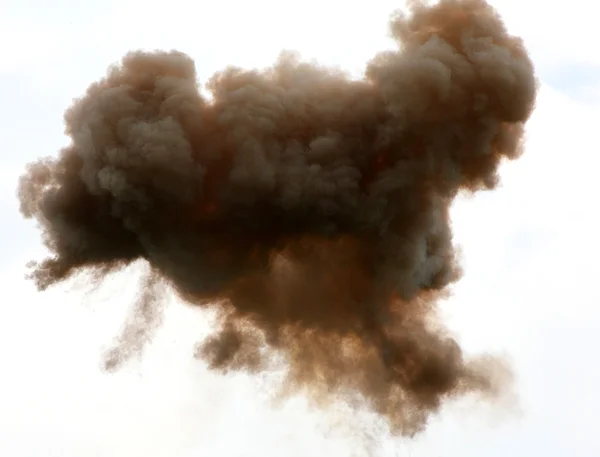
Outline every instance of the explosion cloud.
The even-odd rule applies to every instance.
[[[436,319],[436,304],[461,274],[452,240],[448,209],[459,192],[492,189],[498,184],[497,169],[503,158],[514,159],[521,153],[524,126],[535,103],[536,83],[533,66],[519,38],[509,35],[496,11],[482,0],[444,0],[434,5],[412,3],[410,15],[397,14],[391,18],[391,32],[398,44],[398,50],[380,53],[367,64],[364,78],[355,81],[338,71],[302,62],[292,53],[283,53],[272,67],[260,71],[228,68],[214,75],[207,84],[212,99],[201,96],[192,59],[180,52],[130,52],[65,113],[66,131],[73,141],[55,158],[44,158],[30,165],[20,182],[19,195],[23,216],[38,220],[52,256],[34,265],[31,276],[41,290],[83,271],[93,271],[93,281],[142,258],[152,272],[140,295],[141,320],[123,344],[136,346],[136,334],[153,325],[159,304],[157,280],[167,283],[188,303],[218,311],[222,324],[197,352],[214,370],[267,370],[275,354],[288,364],[287,390],[302,390],[316,398],[360,399],[384,418],[396,434],[418,433],[445,399],[470,392],[494,393],[493,364],[485,357],[470,361]]]

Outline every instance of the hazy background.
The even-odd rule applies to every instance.
[[[37,231],[19,217],[15,195],[16,181],[26,162],[55,152],[68,140],[63,136],[62,113],[85,88],[131,48],[176,48],[192,55],[202,79],[226,65],[257,66],[269,65],[284,47],[358,73],[373,53],[388,46],[386,25],[389,13],[403,4],[390,1],[306,1],[301,4],[221,0],[213,3],[170,0],[168,10],[161,1],[60,1],[0,0],[0,78],[3,108],[0,112],[0,240],[0,280],[5,293],[0,309],[0,455],[10,457],[183,457],[216,455],[229,457],[278,456],[349,456],[352,449],[342,429],[325,435],[321,416],[306,412],[301,400],[283,410],[268,410],[252,382],[241,376],[225,378],[209,373],[191,357],[204,317],[180,304],[169,308],[166,323],[144,361],[112,377],[100,372],[100,354],[118,329],[136,290],[135,274],[121,275],[93,296],[57,289],[41,294],[23,279],[25,262],[42,252]],[[597,126],[600,115],[600,34],[590,2],[574,0],[564,4],[533,1],[494,0],[512,32],[523,36],[534,58],[542,84],[537,108],[529,124],[526,156],[503,170],[503,189],[455,205],[456,238],[463,248],[466,273],[446,307],[449,322],[469,351],[495,350],[509,354],[516,372],[521,414],[500,414],[484,407],[465,413],[465,407],[451,407],[418,440],[384,443],[383,455],[449,457],[528,455],[591,457],[600,456],[600,440],[595,429],[600,403],[600,370],[596,348],[600,347],[600,292],[596,288],[599,250],[595,192],[599,152]],[[328,42],[332,22],[337,28],[336,39]]]

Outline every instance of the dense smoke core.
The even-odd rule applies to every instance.
[[[222,325],[197,352],[216,370],[267,370],[274,354],[286,361],[289,371],[285,389],[306,391],[315,398],[360,399],[387,421],[395,433],[410,434],[420,431],[445,398],[470,392],[490,393],[495,388],[491,364],[484,359],[466,360],[459,347],[435,319],[437,301],[461,275],[452,241],[448,209],[460,190],[494,189],[498,181],[497,168],[503,158],[514,159],[520,154],[524,125],[534,106],[536,86],[533,67],[520,39],[509,35],[497,13],[482,0],[444,0],[434,6],[412,3],[410,16],[394,15],[390,25],[399,50],[381,53],[368,63],[363,80],[354,80],[337,71],[298,61],[294,54],[284,53],[272,67],[261,71],[229,68],[214,75],[206,85],[214,97],[209,101],[199,93],[193,60],[179,52],[131,52],[69,108],[65,115],[66,131],[73,141],[55,157],[31,163],[19,186],[22,215],[39,221],[51,257],[34,266],[31,276],[41,290],[83,271],[92,271],[94,281],[135,261],[145,259],[153,272],[139,298],[145,326],[153,326],[152,309],[159,306],[157,280],[167,284],[189,303],[219,311]],[[136,349],[135,330],[123,343]]]

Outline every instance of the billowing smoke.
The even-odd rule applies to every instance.
[[[514,159],[520,155],[524,125],[535,105],[536,83],[533,66],[520,39],[510,35],[495,11],[482,0],[444,0],[433,6],[413,2],[410,15],[395,15],[390,27],[399,49],[378,54],[368,63],[362,80],[351,79],[341,72],[301,62],[294,54],[284,52],[272,67],[259,71],[228,68],[214,75],[207,84],[211,100],[200,94],[193,60],[181,52],[130,52],[65,113],[66,131],[73,141],[57,155],[31,164],[20,182],[19,195],[23,216],[38,220],[51,256],[34,266],[31,276],[41,290],[88,270],[91,282],[142,258],[152,271],[139,297],[138,318],[124,333],[122,352],[113,353],[112,365],[140,346],[145,332],[158,322],[161,289],[168,284],[185,302],[219,312],[221,325],[197,352],[215,370],[269,371],[273,360],[284,360],[288,368],[285,391],[303,391],[316,400],[360,401],[384,418],[396,434],[418,433],[445,399],[471,392],[495,393],[495,365],[490,357],[469,360],[436,318],[436,304],[461,274],[452,240],[448,208],[459,192],[494,188],[498,181],[497,169],[503,158]]]

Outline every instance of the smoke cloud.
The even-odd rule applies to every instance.
[[[21,214],[38,221],[51,257],[33,265],[30,276],[41,290],[86,271],[93,283],[135,261],[144,260],[152,270],[141,290],[137,308],[123,335],[121,347],[106,363],[114,368],[133,352],[140,351],[144,333],[160,322],[161,291],[170,286],[185,302],[217,312],[220,325],[197,352],[215,370],[244,370],[260,374],[282,359],[288,368],[284,391],[303,392],[318,401],[362,402],[385,419],[395,434],[418,433],[446,399],[469,393],[495,394],[497,363],[489,356],[469,360],[436,316],[436,305],[460,275],[448,211],[458,192],[492,189],[498,184],[497,168],[503,159],[515,159],[521,154],[523,130],[535,103],[536,83],[533,65],[520,39],[509,34],[495,10],[482,0],[444,0],[432,6],[413,1],[409,15],[394,14],[389,25],[398,50],[379,53],[367,65],[363,79],[352,79],[339,71],[303,62],[292,53],[283,53],[273,66],[264,70],[224,69],[205,84],[213,97],[207,100],[199,90],[194,62],[182,52],[130,52],[68,109],[65,115],[66,132],[73,141],[57,155],[30,164],[19,185]]]

